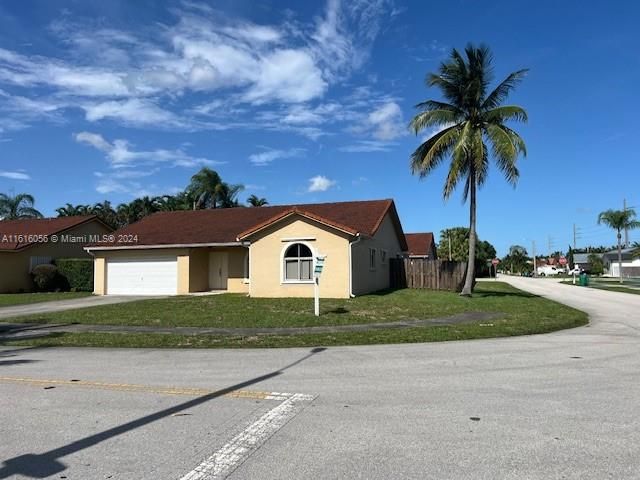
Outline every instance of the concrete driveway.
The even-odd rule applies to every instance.
[[[162,297],[134,296],[109,295],[107,296],[92,296],[65,300],[15,305],[0,308],[0,320],[13,317],[33,314],[46,313],[104,305],[128,302],[144,299],[155,298],[160,298]]]
[[[0,478],[165,479],[444,479],[638,479],[640,470],[640,297],[562,285],[546,280],[504,278],[518,287],[588,310],[594,320],[590,326],[546,335],[477,341],[316,349],[210,350],[6,349],[0,352],[0,422]],[[222,388],[223,396],[211,392]]]

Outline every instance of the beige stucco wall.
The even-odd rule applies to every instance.
[[[62,235],[67,235],[80,237],[86,235],[102,235],[110,232],[109,228],[97,221],[93,221],[86,224],[78,226],[58,235],[59,241],[55,243],[49,242],[35,245],[24,250],[15,252],[0,252],[0,293],[24,291],[31,291],[32,284],[29,272],[30,262],[30,257],[72,258],[85,258],[89,256],[83,248],[84,243],[62,242]]]
[[[324,298],[347,298],[349,294],[349,266],[348,253],[349,243],[348,236],[310,220],[299,217],[292,217],[269,228],[250,238],[250,270],[251,274],[250,295],[256,297],[314,297],[313,283],[284,283],[282,270],[284,250],[297,239],[306,239],[301,242],[309,246],[315,256],[319,254],[327,255],[320,285],[320,296]]]
[[[353,294],[358,295],[389,288],[390,282],[389,259],[394,258],[403,252],[390,216],[387,215],[373,238],[364,238],[353,246],[352,258],[353,268]],[[370,270],[369,257],[369,248],[376,248],[376,266],[375,270]],[[387,250],[387,261],[383,264],[381,261],[381,250]]]

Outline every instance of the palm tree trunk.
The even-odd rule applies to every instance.
[[[469,190],[470,200],[470,218],[469,241],[469,249],[468,262],[464,287],[460,295],[463,296],[471,296],[473,291],[473,285],[475,278],[476,237],[476,177],[475,170],[472,168],[469,174],[470,176],[469,180],[470,182]]]
[[[619,278],[619,283],[621,284],[623,283],[622,266],[622,257],[621,238],[622,236],[620,231],[619,230],[617,235],[618,245],[618,256]]]

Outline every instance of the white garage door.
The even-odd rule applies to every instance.
[[[177,259],[174,255],[170,257],[156,257],[142,260],[137,258],[108,259],[106,263],[107,276],[106,294],[135,295],[177,295]]]

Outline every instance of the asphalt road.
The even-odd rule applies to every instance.
[[[313,351],[305,349],[238,350],[186,350],[27,349],[0,353],[0,478],[139,479],[328,479],[640,479],[640,296],[560,285],[549,279],[506,279],[519,287],[589,311],[593,321],[590,326],[548,335],[464,342],[332,348]],[[206,392],[226,387],[231,397]]]

